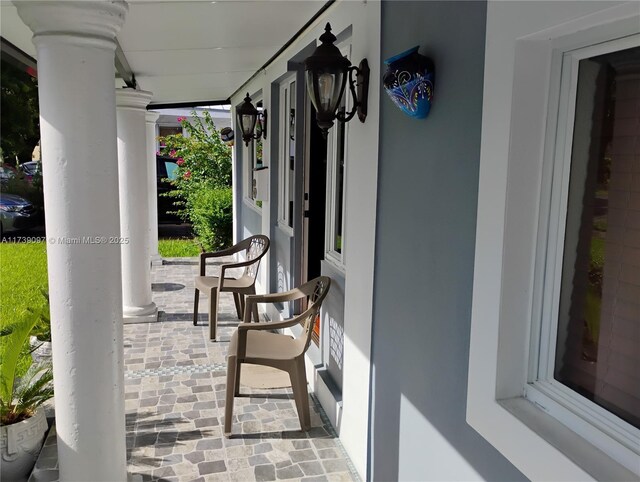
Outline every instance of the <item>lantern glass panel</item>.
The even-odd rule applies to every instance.
[[[307,70],[307,83],[314,106],[319,112],[330,113],[334,114],[340,101],[343,90],[345,78],[344,73],[340,71],[336,72],[327,70],[322,71],[317,74],[317,85],[315,82],[314,75],[311,70]]]
[[[249,136],[253,135],[254,130],[257,116],[253,115],[241,115],[241,125],[244,135]]]

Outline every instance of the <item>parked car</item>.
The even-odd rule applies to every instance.
[[[182,223],[182,219],[171,212],[177,210],[173,203],[176,198],[164,195],[175,189],[170,182],[176,179],[178,166],[176,160],[170,157],[162,156],[156,156],[157,168],[157,190],[158,196],[157,200],[158,206],[158,223],[166,223],[177,224]]]
[[[37,211],[29,201],[19,196],[11,194],[0,193],[0,239],[5,233],[18,231],[30,228],[38,224],[38,215]]]
[[[27,182],[31,184],[33,180],[33,176],[41,172],[41,163],[36,161],[30,161],[24,163],[19,166],[21,171],[22,171]]]
[[[14,170],[10,168],[2,166],[0,166],[0,185],[5,186],[6,186],[10,179],[15,178],[16,174]]]

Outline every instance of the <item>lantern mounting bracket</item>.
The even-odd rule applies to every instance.
[[[368,94],[370,70],[367,59],[363,59],[360,63],[358,67],[354,66],[350,66],[348,70],[349,74],[349,88],[353,98],[354,104],[351,110],[348,114],[336,113],[336,119],[342,122],[348,122],[357,114],[360,121],[364,123],[366,119],[368,107]]]

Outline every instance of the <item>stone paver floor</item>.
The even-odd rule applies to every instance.
[[[221,434],[224,418],[226,370],[225,358],[229,339],[238,322],[232,296],[223,294],[220,304],[217,343],[208,340],[207,299],[201,296],[198,327],[192,324],[193,283],[197,268],[196,259],[165,259],[164,265],[152,268],[153,297],[160,310],[159,323],[133,324],[124,326],[125,383],[128,471],[135,479],[147,481],[268,481],[272,480],[343,481],[357,480],[357,475],[326,416],[314,398],[310,396],[312,429],[301,432],[291,389],[256,390],[242,386],[241,392],[248,395],[235,398],[232,438],[227,439]],[[215,273],[216,267],[212,265],[208,272]]]

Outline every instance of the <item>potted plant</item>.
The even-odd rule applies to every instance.
[[[34,465],[41,448],[48,426],[42,404],[54,395],[52,383],[53,375],[50,363],[33,363],[24,376],[17,378],[18,361],[22,349],[27,346],[29,336],[40,320],[36,313],[28,312],[20,320],[0,330],[0,448],[1,452],[0,479],[10,481],[19,481],[26,480]]]

